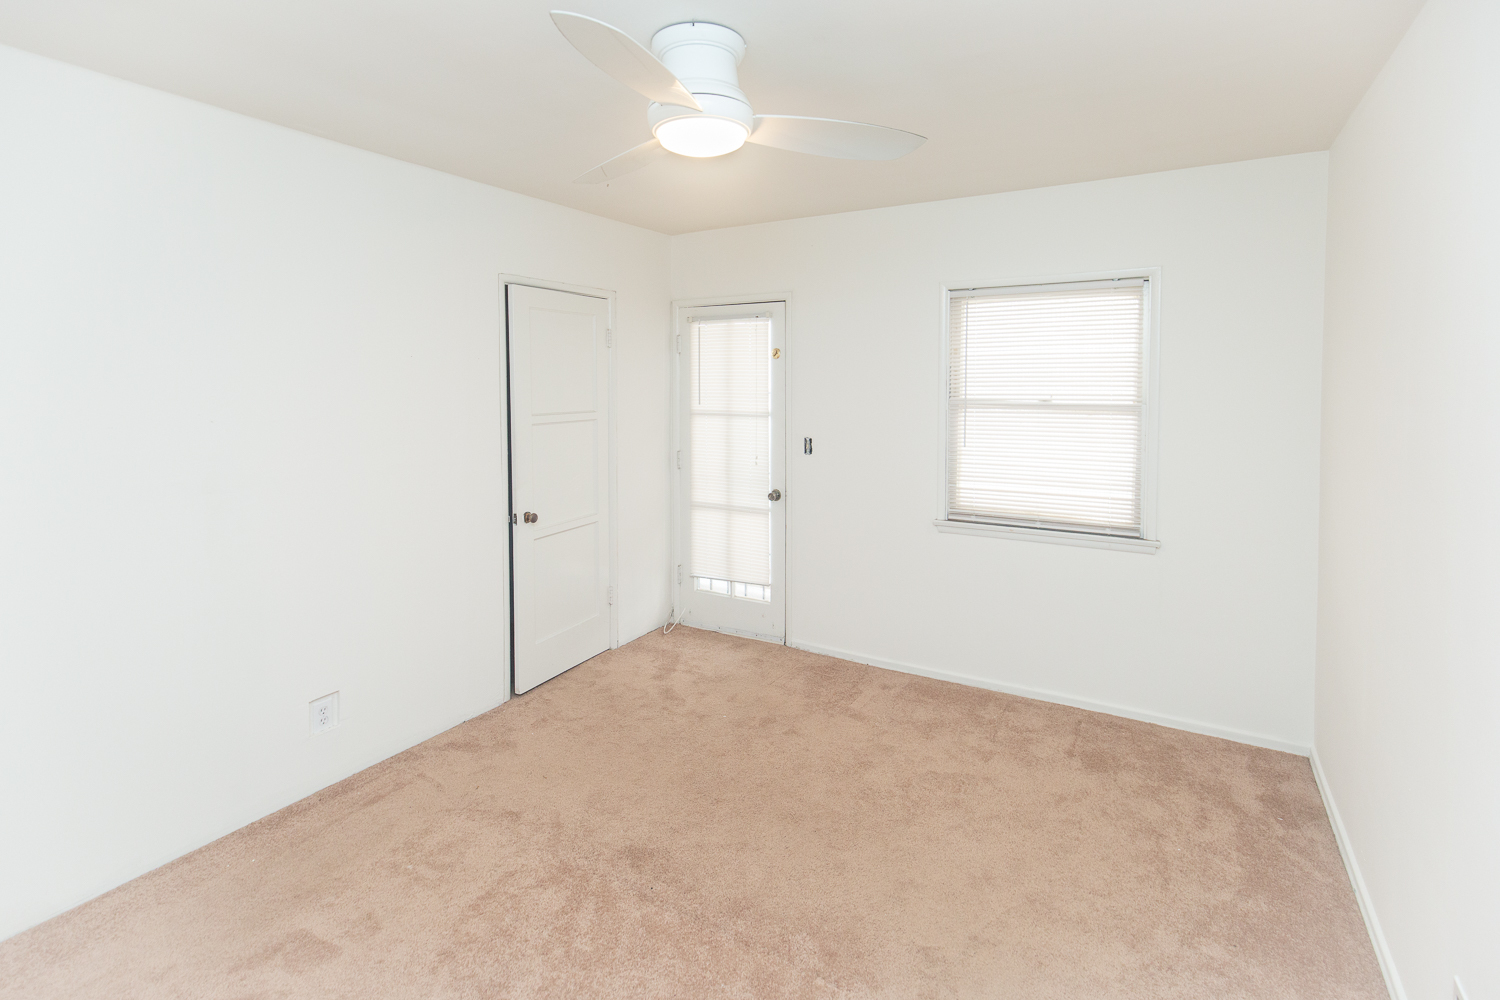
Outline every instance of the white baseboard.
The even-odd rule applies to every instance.
[[[1389,992],[1392,1000],[1408,1000],[1362,875],[1315,747],[1310,756],[1312,770],[1334,833],[1339,850],[1348,874]]]
[[[1122,717],[1307,757],[1311,752],[1311,747],[1266,736],[1184,719],[1142,711],[1124,706],[1078,698],[1052,691],[1005,683],[967,675],[868,656],[848,651],[801,642],[788,641],[788,645],[807,651],[890,670],[964,684],[1033,699]]]
[[[787,645],[783,637],[758,633],[726,627],[712,626],[688,620],[678,623],[690,628],[707,631],[765,642],[777,645]]]

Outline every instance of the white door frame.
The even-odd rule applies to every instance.
[[[783,581],[783,638],[777,639],[745,634],[750,638],[791,646],[792,608],[792,511],[796,496],[792,456],[801,452],[792,450],[792,370],[795,353],[792,337],[793,296],[789,291],[754,295],[715,296],[673,300],[667,346],[672,360],[671,438],[669,456],[671,475],[671,548],[668,568],[673,620],[679,618],[684,611],[688,572],[679,579],[675,567],[686,564],[686,553],[684,549],[685,525],[683,470],[678,468],[674,456],[684,448],[683,437],[685,417],[681,401],[684,397],[682,353],[676,340],[684,311],[711,306],[749,306],[779,303],[784,306],[782,361],[784,426],[782,430],[787,459],[784,472]]]
[[[508,675],[507,698],[514,694],[514,608],[511,590],[514,555],[512,551],[510,518],[519,514],[512,509],[510,393],[508,336],[509,319],[507,285],[519,285],[582,295],[606,300],[608,304],[608,366],[607,439],[608,459],[607,490],[609,501],[608,585],[609,589],[609,641],[611,650],[619,647],[618,599],[618,512],[616,400],[616,368],[613,332],[617,324],[616,292],[612,290],[503,273],[498,276],[500,297],[501,393],[501,419],[506,451],[506,539],[507,569],[504,588],[509,640],[506,656],[506,670]]]

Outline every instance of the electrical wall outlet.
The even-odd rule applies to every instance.
[[[339,723],[339,695],[337,691],[310,702],[310,723],[311,735],[315,736],[335,728]]]

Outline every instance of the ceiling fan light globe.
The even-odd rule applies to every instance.
[[[694,115],[669,119],[657,125],[654,132],[656,138],[666,150],[682,155],[700,158],[716,157],[733,152],[743,146],[749,134],[745,125],[735,119],[704,115]]]

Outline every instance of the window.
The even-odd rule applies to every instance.
[[[690,481],[691,569],[695,589],[758,601],[768,601],[771,581],[771,509],[767,494],[771,487],[770,319],[769,315],[691,321],[690,425],[692,464]]]
[[[770,601],[770,587],[766,585],[759,585],[699,576],[694,576],[694,585],[697,590],[753,600]]]
[[[1106,280],[953,291],[949,292],[949,317],[945,503],[939,527],[976,529],[981,533],[1023,534],[1077,542],[1122,543],[1114,547],[1150,547],[1149,477],[1151,280],[1139,276]]]

